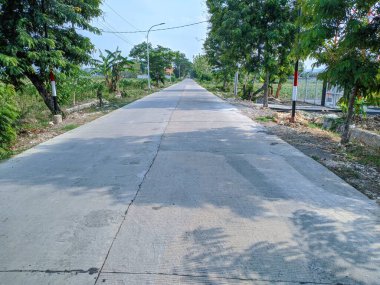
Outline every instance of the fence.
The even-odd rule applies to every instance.
[[[304,102],[310,104],[321,105],[323,84],[323,80],[319,80],[315,77],[300,77],[298,85],[298,101]],[[339,100],[343,95],[343,90],[335,86],[328,84],[326,94],[325,106],[329,107],[334,108],[338,107],[337,104]]]

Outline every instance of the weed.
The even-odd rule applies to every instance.
[[[315,155],[311,155],[311,158],[315,160],[316,161],[320,161],[320,157],[319,157]]]
[[[359,179],[360,177],[360,176],[357,172],[352,169],[348,167],[341,167],[337,169],[334,170],[339,174],[339,176],[347,178],[352,178]]]
[[[262,117],[257,117],[256,120],[260,122],[275,122],[275,118],[272,116],[260,116]]]
[[[80,126],[76,124],[68,124],[61,128],[62,131],[69,131],[74,129]]]
[[[380,152],[370,151],[370,149],[364,147],[356,144],[351,144],[346,147],[346,153],[347,157],[349,160],[358,161],[364,164],[373,166],[377,168],[380,168]]]
[[[309,128],[317,129],[321,129],[322,128],[322,124],[311,122],[309,122],[308,125]]]

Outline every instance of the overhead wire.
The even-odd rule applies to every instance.
[[[123,36],[118,34],[115,29],[112,25],[108,23],[104,20],[104,22],[102,22],[98,21],[99,24],[107,29],[110,29],[114,31],[115,32],[110,34],[112,34],[119,38],[119,39],[123,41],[129,45],[133,46],[133,43],[132,43],[124,37]]]
[[[151,32],[156,31],[161,31],[166,30],[177,29],[190,26],[197,25],[203,23],[210,22],[207,20],[203,21],[202,21],[184,25],[171,27],[166,28],[152,29]],[[149,31],[147,30],[129,31],[117,31],[114,29],[110,31],[108,30],[102,30],[100,31],[104,33],[119,34],[124,34],[141,33],[145,33]]]
[[[132,27],[136,29],[140,29],[138,28],[130,22],[123,16],[114,9],[108,4],[105,2],[103,3],[117,15],[122,19],[128,24]]]

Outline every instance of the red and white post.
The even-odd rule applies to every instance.
[[[295,117],[296,105],[298,89],[298,69],[299,61],[298,58],[295,65],[294,80],[294,81],[292,93],[292,110],[291,119],[290,121],[294,123],[295,121]]]
[[[54,106],[54,112],[57,116],[58,112],[58,108],[57,97],[56,86],[54,74],[52,70],[50,70],[50,79],[52,91],[53,102]]]

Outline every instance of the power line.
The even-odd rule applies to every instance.
[[[127,20],[127,19],[115,10],[108,4],[105,2],[103,3],[109,8],[117,15],[122,19],[128,24],[134,28],[136,29],[140,29],[138,28]]]
[[[151,32],[156,31],[161,31],[166,30],[177,29],[190,26],[197,25],[199,24],[208,22],[207,19],[206,21],[202,21],[185,25],[177,26],[173,27],[163,28],[151,30]],[[112,31],[102,30],[100,31],[105,33],[120,34],[125,34],[140,33],[144,33],[148,32],[148,30],[132,31],[118,31],[114,30]]]
[[[111,34],[113,34],[121,40],[128,44],[129,45],[133,46],[133,44],[128,40],[123,37],[117,33],[115,29],[112,25],[108,23],[104,20],[104,23],[103,23],[99,21],[98,23],[100,24],[104,27],[112,30],[116,32],[114,32]]]

